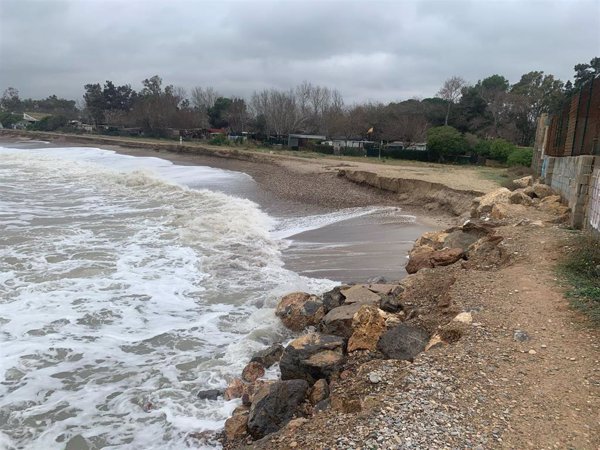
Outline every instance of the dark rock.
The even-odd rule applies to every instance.
[[[223,390],[219,389],[210,389],[206,390],[202,390],[198,392],[197,397],[198,399],[205,400],[215,400],[219,398],[217,397],[223,396]]]
[[[316,412],[324,411],[330,408],[331,402],[329,398],[328,398],[321,401],[315,405],[314,410]]]
[[[344,297],[341,293],[341,289],[346,287],[344,286],[339,286],[334,288],[334,289],[323,294],[322,298],[323,300],[323,304],[325,309],[325,313],[327,313],[333,309],[338,307],[342,305],[344,301]]]
[[[344,304],[352,304],[356,303],[367,304],[379,305],[380,300],[380,296],[366,287],[362,285],[355,285],[341,291],[342,295],[345,297]]]
[[[387,295],[381,297],[380,308],[381,309],[387,312],[395,313],[402,310],[402,305],[399,297],[395,295],[391,294]]]
[[[307,382],[303,380],[290,380],[286,381],[281,381],[261,388],[255,397],[248,416],[248,430],[254,439],[260,439],[269,434],[277,431],[287,424],[291,420],[298,410],[300,405],[304,402],[309,387]]]
[[[341,336],[348,338],[352,335],[353,331],[352,324],[354,314],[359,310],[362,305],[361,303],[353,303],[355,304],[345,305],[333,309],[325,315],[320,324],[320,329],[323,333]]]
[[[377,347],[388,359],[411,360],[417,355],[424,350],[429,340],[429,335],[426,330],[418,327],[402,324],[400,324],[389,330],[382,335]]]
[[[341,337],[329,335],[323,335],[316,333],[309,333],[294,340],[286,347],[280,361],[281,376],[282,380],[299,379],[303,379],[312,384],[321,378],[330,379],[331,375],[338,372],[345,362],[344,351],[345,340]]]
[[[251,362],[256,362],[260,363],[263,367],[268,368],[274,364],[278,362],[283,352],[284,347],[280,344],[275,344],[265,349],[255,353],[251,358]]]
[[[296,292],[287,295],[282,298],[277,306],[275,314],[280,318],[285,326],[293,331],[300,331],[308,326],[318,324],[325,314],[325,310],[322,300],[316,296],[301,292]]]

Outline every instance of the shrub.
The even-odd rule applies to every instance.
[[[530,167],[532,163],[533,154],[533,150],[530,148],[517,148],[512,152],[510,153],[507,159],[507,166],[521,166]]]
[[[475,154],[479,156],[486,157],[490,156],[491,150],[491,142],[487,140],[480,140],[473,148],[474,155]]]
[[[411,160],[424,161],[428,161],[428,151],[413,150],[409,150],[396,148],[390,147],[392,148],[384,148],[381,153],[381,157],[386,157],[394,159]]]
[[[513,144],[503,139],[498,138],[491,141],[490,144],[490,150],[489,157],[498,161],[505,163],[512,152],[516,150],[516,146]]]
[[[38,131],[54,131],[67,125],[68,120],[65,116],[59,115],[56,116],[47,116],[31,125],[31,129]]]
[[[458,130],[450,126],[443,126],[439,127],[433,127],[428,130],[427,135],[427,149],[434,158],[442,159],[463,154],[467,146],[464,139]]]
[[[212,145],[216,145],[218,146],[223,145],[227,143],[227,139],[224,135],[220,134],[218,134],[211,138],[208,143]]]
[[[313,150],[316,152],[324,154],[334,154],[334,150],[333,146],[326,145],[320,144],[316,144],[318,145],[315,145]]]

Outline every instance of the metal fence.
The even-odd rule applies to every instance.
[[[547,144],[545,155],[553,156],[600,155],[600,78],[596,78],[580,88],[564,106],[561,112],[551,117],[548,133]]]

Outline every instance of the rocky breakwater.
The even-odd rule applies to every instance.
[[[477,325],[473,316],[478,312],[462,307],[460,284],[471,271],[493,271],[512,263],[512,255],[507,249],[498,230],[508,226],[546,226],[537,216],[565,220],[569,212],[548,187],[526,178],[517,181],[524,185],[512,191],[502,188],[474,200],[470,218],[463,225],[421,236],[410,253],[407,268],[410,275],[398,283],[374,279],[372,283],[339,286],[321,295],[291,293],[280,300],[275,313],[286,327],[301,334],[285,346],[275,345],[253,356],[240,378],[233,380],[225,392],[225,399],[241,398],[242,403],[226,422],[222,440],[226,448],[316,448],[322,436],[302,433],[301,429],[311,429],[311,422],[323,433],[338,433],[322,427],[319,423],[353,423],[351,417],[379,417],[391,395],[395,397],[404,390],[417,389],[415,374],[420,372],[418,361],[422,352],[444,352],[443,347],[454,344]],[[281,375],[279,380],[263,380],[265,369],[278,362]],[[386,430],[373,429],[379,440]],[[403,425],[411,429],[412,425],[408,422]],[[410,402],[402,404],[410,409]]]

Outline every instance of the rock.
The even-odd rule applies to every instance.
[[[348,305],[344,305],[334,309],[327,313],[321,322],[320,329],[323,333],[341,336],[348,338],[352,335],[353,331],[352,326],[354,314],[359,310],[362,305],[360,302]]]
[[[442,249],[445,245],[444,243],[448,235],[447,231],[438,231],[436,232],[427,232],[421,235],[416,241],[414,247],[429,247],[433,249]]]
[[[348,353],[358,350],[367,350],[374,351],[377,347],[379,339],[386,329],[385,318],[382,312],[376,306],[370,305],[363,305],[355,314],[353,317],[352,327],[354,331],[348,342]]]
[[[532,198],[527,195],[521,191],[516,191],[511,194],[509,201],[512,204],[520,204],[526,206],[531,206],[533,203]]]
[[[498,235],[490,235],[481,239],[472,245],[467,253],[468,265],[470,267],[482,268],[489,269],[503,265],[508,261],[509,257],[505,250],[498,245],[503,241],[503,237]]]
[[[312,405],[316,405],[329,397],[330,393],[329,385],[325,379],[320,379],[314,384],[310,392],[309,396],[309,400]]]
[[[525,188],[529,186],[532,186],[534,181],[532,176],[526,176],[518,179],[514,179],[512,182],[515,187],[519,188]]]
[[[65,450],[88,450],[91,448],[86,440],[82,435],[78,434],[74,436],[66,443]]]
[[[355,285],[349,288],[341,290],[342,295],[345,297],[344,304],[362,303],[365,304],[379,304],[380,296],[362,285]]]
[[[323,294],[322,299],[325,310],[325,313],[327,313],[333,309],[341,306],[344,302],[344,297],[341,292],[341,290],[347,288],[346,286],[339,286],[334,288],[334,289]]]
[[[442,247],[451,248],[459,248],[465,251],[475,242],[482,237],[489,234],[489,230],[471,223],[466,224],[466,225],[447,234]]]
[[[401,294],[404,290],[403,286],[398,284],[369,284],[366,288],[377,294],[384,295],[391,295],[396,296]]]
[[[281,344],[275,344],[265,349],[255,353],[251,358],[251,362],[256,362],[260,363],[263,367],[268,368],[279,361],[284,348]]]
[[[471,324],[473,320],[472,318],[472,314],[469,312],[462,312],[453,318],[453,321],[467,324]]]
[[[372,284],[383,284],[387,283],[387,281],[385,277],[381,276],[376,276],[378,277],[374,277],[367,280],[367,283]]]
[[[555,194],[551,187],[545,184],[544,184],[537,183],[532,186],[534,195],[541,199]]]
[[[438,333],[435,333],[430,339],[425,348],[425,351],[428,351],[434,348],[436,348],[446,343]]]
[[[345,340],[339,336],[327,335],[323,335],[316,333],[309,333],[294,340],[286,347],[280,361],[281,376],[282,380],[299,379],[303,379],[312,384],[321,378],[330,379],[331,375],[338,372],[345,361],[344,352],[344,348]]]
[[[551,195],[542,199],[539,204],[539,208],[552,214],[557,216],[561,216],[568,215],[570,211],[569,207],[561,203],[561,197],[558,195]]]
[[[387,312],[395,313],[403,309],[402,308],[401,299],[395,295],[392,294],[388,295],[382,295],[380,303],[380,309]]]
[[[245,390],[245,386],[242,380],[238,378],[234,378],[227,387],[224,392],[224,399],[227,401],[237,398],[241,398]]]
[[[240,415],[235,415],[227,419],[224,426],[224,432],[225,442],[229,443],[243,439],[247,434],[248,414],[238,414]]]
[[[265,374],[265,369],[259,362],[253,361],[246,365],[242,372],[242,380],[247,382],[252,383]]]
[[[524,342],[529,340],[530,338],[527,332],[526,332],[522,330],[515,330],[513,334],[513,340],[517,341],[518,342]]]
[[[497,204],[508,203],[511,193],[510,189],[504,188],[499,188],[481,197],[477,206],[476,211],[479,216],[490,213],[494,205]]]
[[[379,341],[377,348],[389,359],[411,360],[417,355],[424,350],[429,340],[429,334],[424,329],[410,325],[400,324],[384,333]]]
[[[282,298],[277,306],[275,314],[280,318],[285,326],[293,331],[300,331],[308,326],[318,324],[325,314],[325,309],[322,301],[316,296],[301,292],[296,292],[287,295]]]
[[[214,400],[218,399],[219,396],[223,396],[224,392],[220,389],[209,389],[207,390],[202,390],[197,393],[197,398],[201,400]]]
[[[527,352],[532,355],[533,355],[537,354],[536,350],[532,349],[531,349]]]
[[[409,260],[405,268],[407,273],[411,274],[415,273],[424,268],[433,268],[439,266],[446,266],[454,263],[463,257],[465,252],[460,248],[453,248],[451,249],[444,249],[436,251],[426,252],[420,252],[410,255]]]
[[[320,402],[315,405],[314,410],[316,412],[324,411],[328,409],[330,406],[331,402],[329,398],[326,399]]]
[[[250,407],[245,405],[240,405],[233,410],[232,415],[232,416],[241,415],[246,415],[249,413]]]
[[[260,389],[256,395],[248,416],[248,431],[254,439],[260,439],[269,434],[277,431],[287,424],[295,415],[299,407],[305,400],[308,389],[308,383],[304,380],[290,380],[286,381],[280,381],[264,387]]]
[[[534,191],[533,186],[528,186],[522,190],[523,193],[533,199],[533,198],[537,198],[537,196]]]
[[[370,373],[368,376],[369,382],[373,384],[377,384],[381,382],[381,378],[378,374],[374,373]]]

